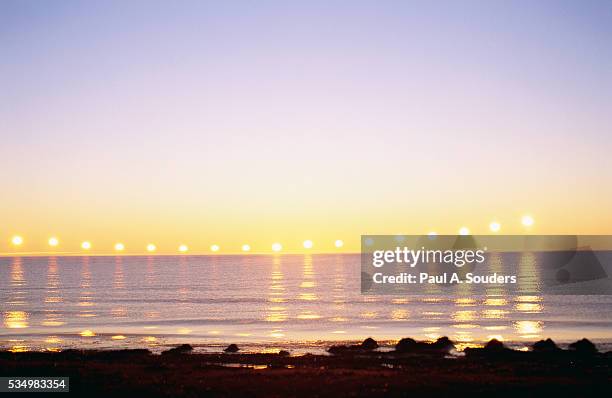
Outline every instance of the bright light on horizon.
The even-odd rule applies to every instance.
[[[534,218],[528,214],[523,214],[520,219],[523,227],[528,228],[532,227],[535,223]],[[501,231],[502,224],[495,219],[488,224],[490,232],[497,233]],[[13,235],[10,241],[13,246],[20,246],[24,244],[24,238],[19,235]],[[60,243],[59,237],[54,236],[50,236],[47,241],[48,246],[53,247],[58,247]],[[303,249],[309,250],[314,248],[314,243],[312,239],[307,239],[302,242]],[[284,250],[283,245],[279,242],[274,242],[271,246],[272,252],[280,252]],[[459,235],[464,236],[471,235],[470,229],[466,226],[462,226],[458,231]],[[126,250],[125,244],[118,242],[113,246],[115,252],[121,252]],[[93,247],[90,241],[82,241],[80,245],[82,250],[89,250]],[[150,243],[145,246],[147,252],[153,252],[157,251],[157,245]],[[338,239],[333,241],[335,248],[342,248],[345,244],[343,240]],[[213,244],[209,247],[211,252],[220,252],[221,248],[220,244]],[[250,252],[253,248],[248,244],[244,244],[240,246],[242,252]],[[182,244],[178,246],[178,251],[183,253],[189,251],[188,245]],[[438,235],[436,231],[431,231],[426,234],[430,237],[434,237]]]
[[[534,223],[534,220],[532,216],[528,215],[524,215],[522,218],[521,222],[523,226],[527,227],[531,227]]]

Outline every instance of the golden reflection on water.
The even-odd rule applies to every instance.
[[[517,302],[514,307],[516,311],[523,313],[535,314],[543,312],[543,307],[541,303],[543,297],[535,296],[519,296],[514,300]]]
[[[179,259],[179,290],[178,288],[179,297],[178,299],[183,309],[189,308],[190,304],[189,302],[190,298],[190,281],[191,277],[189,271],[189,267],[187,261],[187,257],[181,256]],[[211,270],[212,278],[215,278],[218,271],[219,264],[218,263],[218,257],[213,255],[212,259]]]
[[[457,323],[459,324],[455,324],[451,325],[455,328],[462,329],[472,329],[479,328],[479,325],[475,324],[465,323]]]
[[[373,319],[377,318],[378,314],[376,311],[365,311],[361,313],[360,314],[359,316],[364,319]]]
[[[125,289],[125,278],[123,268],[123,258],[120,256],[115,256],[115,265],[113,275],[113,286],[114,294],[118,295],[122,293]],[[128,315],[127,309],[123,306],[119,305],[111,308],[110,314],[112,318],[126,318]]]
[[[315,292],[312,289],[316,286],[312,255],[303,255],[303,261],[302,276],[303,280],[299,287],[299,288],[303,290],[298,297],[300,300],[307,301],[316,301],[319,299]]]
[[[422,299],[421,297],[421,302],[426,303],[439,303],[443,301],[444,301],[444,299],[440,297],[423,297]]]
[[[454,329],[451,339],[457,342],[459,345],[472,343],[474,340],[471,329],[479,328],[479,326],[476,322],[478,319],[478,312],[474,310],[461,309],[452,313],[450,317],[454,323],[451,325]],[[472,307],[476,305],[476,300],[472,298],[461,297],[454,300],[454,306],[461,308]],[[431,341],[433,336],[439,333],[431,333],[428,337]]]
[[[62,339],[56,336],[52,335],[47,337],[44,341],[47,345],[45,346],[44,350],[50,352],[58,352],[62,350],[59,346],[59,345],[62,341]]]
[[[534,253],[528,252],[521,252],[518,265],[517,276],[519,280],[518,287],[518,293],[533,292],[539,292],[540,290],[539,282],[540,278],[540,268],[537,263],[537,259]]]
[[[60,282],[58,272],[57,257],[49,257],[48,261],[47,280],[47,295],[45,299],[45,303],[59,303],[63,301],[63,300],[60,294]]]
[[[29,346],[25,345],[13,345],[7,350],[10,352],[15,353],[19,353],[28,352],[29,350]]]
[[[476,311],[466,310],[460,310],[462,311],[457,311],[452,314],[451,316],[454,321],[459,322],[468,322],[473,321],[476,319],[477,315]]]
[[[485,300],[484,305],[491,306],[503,306],[507,305],[507,300],[504,298],[496,298],[490,297]]]
[[[408,319],[410,314],[408,310],[404,309],[395,309],[391,311],[390,318],[395,321],[401,321],[406,320]]]
[[[300,300],[309,301],[315,301],[319,298],[313,293],[300,293],[298,297]]]
[[[154,285],[157,281],[157,275],[155,265],[155,259],[152,255],[147,257],[146,267],[145,280],[146,284],[150,286]]]
[[[63,316],[60,310],[63,299],[61,295],[61,284],[58,272],[58,265],[56,257],[49,257],[47,267],[47,276],[46,293],[44,301],[45,308],[44,309],[44,318],[41,324],[47,327],[56,327],[64,325]]]
[[[484,329],[486,330],[493,331],[500,330],[504,330],[508,329],[508,326],[500,325],[495,325],[491,326],[485,326]]]
[[[488,265],[490,273],[495,273],[504,274],[504,267],[503,258],[501,253],[495,251],[488,254]],[[505,284],[494,286],[486,286],[486,294],[489,296],[503,296],[507,294],[507,288]]]
[[[312,319],[319,319],[322,317],[314,312],[314,311],[306,310],[297,315],[297,319],[307,319],[305,320]]]
[[[23,329],[28,327],[28,314],[24,311],[7,311],[4,315],[4,327],[11,329]]]
[[[455,298],[455,304],[458,306],[462,307],[466,307],[475,306],[476,304],[476,300],[472,298],[459,297],[461,298]]]
[[[87,318],[97,316],[91,307],[94,307],[94,294],[91,288],[91,276],[89,258],[86,256],[81,259],[81,271],[79,300],[77,304],[79,311],[77,316]]]
[[[115,264],[113,276],[113,288],[116,290],[124,289],[125,285],[123,269],[123,260],[121,256],[116,256],[115,259]]]
[[[58,344],[62,342],[62,341],[63,340],[56,336],[50,336],[45,339],[45,341],[46,343],[51,344]]]
[[[315,272],[313,264],[313,256],[309,254],[303,256],[302,277],[302,281],[298,288],[303,291],[299,295],[299,300],[310,301],[317,301],[320,299],[314,291],[315,286],[316,288]],[[321,317],[317,312],[312,309],[303,310],[297,315],[296,319],[307,320],[321,319]]]
[[[534,339],[541,338],[541,334],[543,329],[543,322],[539,321],[516,321],[513,326],[517,334],[522,338],[530,339]]]
[[[505,318],[508,313],[508,311],[501,309],[486,309],[482,311],[482,317],[486,319],[500,319]]]
[[[330,319],[331,322],[345,322],[348,320],[345,318],[346,312],[346,303],[347,299],[346,294],[346,279],[340,255],[336,255],[334,261],[334,270],[332,294],[333,310],[333,315]]]
[[[22,257],[15,257],[11,263],[11,267],[10,272],[11,279],[10,283],[11,293],[7,302],[7,305],[16,306],[25,305],[25,292],[26,282],[22,266]]]
[[[441,336],[439,333],[441,329],[440,327],[434,326],[428,326],[430,327],[426,327],[422,328],[423,334],[422,336],[426,339],[432,341],[434,341]]]
[[[280,304],[284,303],[286,301],[284,297],[285,288],[284,283],[284,275],[281,266],[281,257],[277,255],[272,257],[272,264],[269,289],[268,294],[268,301],[269,305],[266,311],[265,318],[266,322],[284,322],[287,318],[286,308]]]

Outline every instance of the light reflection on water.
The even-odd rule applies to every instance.
[[[256,255],[252,256],[66,257],[0,258],[0,295],[3,303],[0,345],[16,351],[34,349],[56,350],[62,347],[106,347],[145,346],[153,348],[181,342],[200,344],[223,344],[231,342],[280,346],[319,341],[358,340],[371,336],[379,340],[395,341],[402,337],[431,340],[447,335],[462,347],[481,344],[491,338],[512,342],[528,342],[547,337],[567,341],[583,337],[612,341],[612,299],[607,296],[508,296],[499,288],[487,290],[487,296],[365,296],[360,293],[360,272],[359,255]],[[533,278],[535,255],[521,258],[519,273],[526,278]],[[503,256],[492,257],[492,269],[504,270]]]

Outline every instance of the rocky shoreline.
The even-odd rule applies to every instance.
[[[463,395],[528,396],[609,396],[612,391],[612,352],[600,353],[590,341],[584,339],[571,344],[567,350],[560,349],[551,339],[537,341],[529,351],[511,350],[496,340],[491,340],[483,348],[467,348],[462,356],[450,355],[455,347],[450,339],[443,337],[434,342],[419,342],[409,338],[401,339],[392,351],[380,351],[375,340],[369,337],[360,344],[330,347],[327,355],[292,355],[287,350],[276,353],[242,353],[236,344],[231,344],[221,353],[192,353],[193,348],[187,343],[155,355],[145,349],[106,351],[84,350],[67,350],[60,352],[30,352],[24,353],[0,352],[0,376],[70,376],[72,395],[103,396],[194,397],[205,396],[250,396],[254,397],[285,396],[305,397],[372,396],[405,396],[419,393],[431,396]]]

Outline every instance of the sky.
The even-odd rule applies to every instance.
[[[306,2],[246,1],[64,1],[0,0],[0,253],[79,252],[82,241],[91,241],[93,253],[112,253],[115,242],[124,243],[126,253],[142,253],[147,243],[155,243],[160,253],[174,253],[182,243],[192,252],[206,252],[216,243],[223,253],[239,252],[245,243],[255,252],[269,252],[274,241],[282,244],[285,252],[301,252],[304,239],[314,241],[313,251],[358,251],[361,234],[455,233],[464,226],[474,233],[488,233],[491,221],[501,223],[500,233],[525,233],[520,217],[528,213],[536,221],[527,232],[553,234],[611,234],[612,226],[612,1],[310,1]],[[20,247],[10,244],[16,234],[24,238]],[[57,237],[60,245],[49,248],[48,238]],[[340,250],[333,245],[338,238],[345,243]]]

